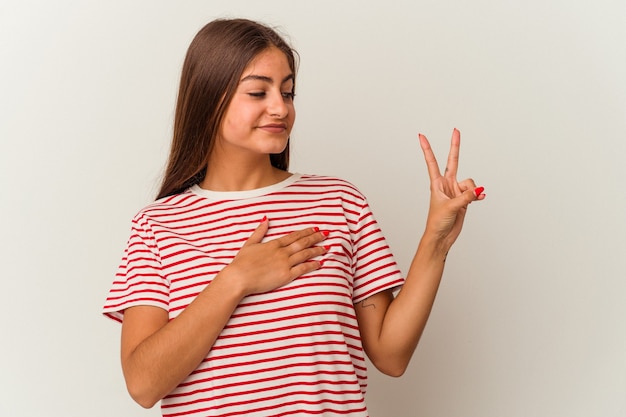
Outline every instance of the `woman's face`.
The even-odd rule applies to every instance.
[[[225,113],[223,121],[216,139],[216,145],[224,155],[248,154],[252,156],[265,155],[272,153],[278,154],[285,149],[295,118],[295,110],[293,102],[294,75],[283,52],[274,47],[270,47],[256,56],[243,72],[235,93]]]

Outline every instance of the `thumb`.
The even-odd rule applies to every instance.
[[[265,215],[261,222],[252,234],[246,241],[243,246],[244,247],[254,244],[260,243],[267,232],[269,228],[269,221]]]

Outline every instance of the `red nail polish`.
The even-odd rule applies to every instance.
[[[483,193],[484,189],[484,187],[480,186],[482,187],[479,187],[475,188],[474,192],[476,197],[478,197]]]
[[[329,233],[329,231],[325,231],[327,230],[323,231],[322,230],[322,234],[326,237],[328,237]]]
[[[328,246],[324,246],[324,248],[327,252],[330,251],[331,247],[332,246],[326,245]]]
[[[320,228],[319,230],[319,227],[313,227],[313,228],[315,232],[319,232]]]
[[[267,216],[263,216],[262,220],[261,221],[261,222],[265,222],[267,220]]]

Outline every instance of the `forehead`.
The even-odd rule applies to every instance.
[[[244,70],[241,78],[242,80],[248,76],[253,75],[258,75],[273,78],[277,78],[281,80],[290,75],[294,75],[287,58],[284,52],[275,47],[270,47],[259,53]]]

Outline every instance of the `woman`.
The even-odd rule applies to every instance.
[[[296,70],[295,53],[273,29],[247,19],[212,21],[199,32],[190,45],[183,68],[169,162],[157,201],[140,211],[134,219],[131,237],[103,312],[122,323],[121,361],[129,393],[141,406],[151,407],[160,399],[163,415],[336,415],[367,416],[364,395],[367,383],[364,354],[381,372],[399,377],[405,370],[426,323],[442,275],[446,254],[460,233],[468,203],[486,197],[472,180],[456,182],[460,133],[454,130],[446,173],[442,176],[426,137],[419,135],[431,182],[430,208],[425,231],[407,276],[403,279],[363,195],[353,185],[336,178],[289,173],[289,136],[295,119],[294,98]],[[393,291],[403,287],[395,298]]]

